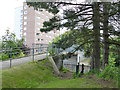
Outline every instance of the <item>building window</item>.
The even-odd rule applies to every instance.
[[[40,38],[39,38],[37,39],[36,40],[36,41],[40,41]]]
[[[27,16],[25,16],[24,19],[27,19]]]
[[[38,28],[36,29],[40,31],[40,28]]]
[[[24,11],[24,14],[27,14],[27,11]]]
[[[23,10],[21,10],[21,13],[23,13]]]
[[[40,22],[37,22],[38,25],[40,25]]]
[[[40,33],[36,33],[36,35],[40,35]]]
[[[25,28],[24,26],[24,30],[27,30],[26,26]]]
[[[43,21],[44,21],[44,19],[40,19]]]
[[[42,12],[43,10],[42,9],[38,10]]]
[[[24,36],[26,36],[26,32],[25,31]]]
[[[26,41],[26,37],[24,40]]]
[[[39,15],[38,17],[35,18],[40,19]]]
[[[48,16],[45,17],[48,18]]]
[[[40,14],[40,11],[37,11],[38,14]]]
[[[20,32],[22,32],[22,29],[20,29]]]
[[[20,37],[22,37],[22,34],[20,34]]]
[[[24,22],[24,25],[27,25],[27,22]]]
[[[22,24],[19,26],[22,27]]]
[[[21,15],[21,18],[23,18],[23,15]]]
[[[27,9],[27,5],[26,6],[25,4],[24,9]]]

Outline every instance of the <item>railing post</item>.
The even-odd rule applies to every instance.
[[[38,55],[40,52],[40,44],[38,44]]]
[[[12,49],[10,49],[10,69],[12,66]]]
[[[33,51],[32,49],[33,53],[32,51],[33,57],[33,62],[34,60],[34,44],[33,42],[32,47]]]
[[[53,56],[53,45],[52,43],[51,50],[51,56]]]
[[[48,55],[48,48],[46,44],[46,58]]]

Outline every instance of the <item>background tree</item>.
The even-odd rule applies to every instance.
[[[52,2],[48,3],[40,2],[27,2],[28,5],[32,6],[36,9],[38,10],[40,8],[44,8],[50,12],[54,13],[52,14],[57,14],[60,10],[61,7],[68,7],[68,8],[63,10],[63,16],[61,17],[55,15],[53,18],[46,22],[44,22],[44,28],[40,29],[40,30],[45,32],[56,29],[56,30],[60,30],[58,29],[65,27],[69,30],[77,30],[81,32],[84,32],[84,35],[82,35],[86,38],[82,39],[87,41],[80,41],[84,44],[79,44],[78,48],[84,45],[85,45],[85,43],[93,42],[91,46],[92,46],[92,48],[91,52],[93,53],[92,58],[93,56],[93,63],[92,67],[96,69],[99,69],[100,67],[100,42],[103,43],[104,43],[104,49],[106,53],[110,49],[107,49],[108,45],[112,44],[119,45],[119,42],[109,39],[109,41],[108,42],[108,37],[106,34],[109,34],[104,32],[108,32],[109,31],[105,29],[109,29],[110,36],[113,34],[113,35],[117,35],[119,34],[114,27],[112,23],[111,25],[114,29],[111,29],[111,33],[106,22],[108,19],[104,17],[108,17],[110,18],[116,15],[118,11],[116,8],[118,7],[118,3],[111,3],[109,8],[110,10],[109,14],[110,15],[106,16],[107,10],[106,12],[104,3],[93,2],[91,3],[86,3],[82,4],[80,3],[62,2]],[[75,43],[72,35],[68,36],[70,37],[65,37],[63,41],[66,39],[69,38],[69,41],[71,38],[71,44],[68,45],[66,41],[66,46],[67,45],[70,46]],[[108,64],[107,60],[108,54],[105,54],[104,52],[104,59]],[[91,30],[92,33],[88,33],[86,36],[87,30],[83,29],[86,28],[89,30]],[[104,33],[103,36],[102,36],[102,32],[100,35],[100,30],[103,30]],[[64,50],[66,48],[64,44],[65,44],[64,42],[62,42],[63,44]],[[104,36],[104,42],[102,38],[100,38]],[[94,41],[89,41],[92,39]],[[115,9],[116,11],[113,10]],[[113,20],[115,21],[114,18]],[[85,39],[88,38],[87,40]],[[103,8],[104,6],[104,10]],[[76,48],[75,50],[77,50]],[[108,27],[105,27],[106,26]],[[114,31],[115,30],[115,33]],[[108,43],[105,43],[106,42]]]
[[[4,52],[2,53],[4,53],[3,56],[3,58],[5,54],[5,57],[11,58],[9,57],[13,56],[11,57],[19,56],[24,54],[27,55],[29,53],[30,49],[23,44],[24,39],[22,38],[21,40],[17,40],[15,34],[14,33],[10,33],[9,30],[6,30],[6,35],[2,36],[2,40],[1,47]],[[27,51],[27,52],[24,51],[28,50]]]

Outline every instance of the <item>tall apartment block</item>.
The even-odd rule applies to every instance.
[[[23,24],[23,6],[21,6],[16,8],[15,7],[15,12],[14,25],[14,31],[16,35],[17,40],[18,39],[21,39],[22,38],[22,34]]]
[[[40,31],[40,28],[43,28],[43,23],[44,21],[48,21],[49,19],[53,17],[53,14],[50,13],[44,9],[40,9],[39,11],[34,10],[34,8],[32,7],[28,7],[26,4],[25,2],[23,5],[23,28],[22,35],[25,39],[24,45],[25,43],[28,47],[32,47],[32,45],[33,43],[37,45],[42,44],[49,44],[49,42],[51,42],[57,35],[58,37],[60,33],[59,30],[53,30],[47,33],[43,32]]]

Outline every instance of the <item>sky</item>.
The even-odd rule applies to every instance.
[[[8,29],[11,31],[9,32],[13,32],[14,28],[14,16],[15,8],[21,6],[23,1],[25,0],[1,0],[0,7],[1,14],[0,15],[0,37],[6,33],[4,32]]]

